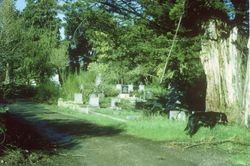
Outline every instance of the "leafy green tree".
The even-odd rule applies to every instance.
[[[52,54],[50,57],[50,60],[52,64],[56,70],[56,72],[59,76],[59,80],[61,85],[62,85],[65,79],[64,76],[65,76],[66,66],[68,66],[68,43],[69,42],[66,41],[62,42],[54,48],[53,47]]]
[[[13,81],[14,81],[14,74],[19,70],[20,66],[19,62],[21,61],[21,52],[23,44],[23,33],[22,28],[23,24],[22,20],[18,15],[18,14],[15,9],[14,5],[14,1],[10,0],[3,0],[0,4],[0,60],[0,66],[2,66],[0,69],[1,72],[5,72],[4,80],[7,84]]]
[[[53,50],[59,43],[60,36],[59,35],[59,20],[57,17],[57,10],[58,8],[56,0],[40,0],[36,1],[32,0],[28,0],[27,5],[22,14],[24,18],[25,22],[25,29],[30,33],[27,33],[27,41],[25,47],[26,60],[28,66],[26,71],[30,70],[32,78],[42,83],[44,79],[45,80],[53,74],[53,66],[50,60],[50,56],[52,56]]]

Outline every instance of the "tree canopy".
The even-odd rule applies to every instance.
[[[213,0],[209,1],[195,0],[170,0],[166,1],[160,0],[76,0],[72,1],[68,0],[61,1],[53,0],[28,0],[25,8],[22,12],[15,9],[13,0],[2,0],[0,8],[0,48],[1,82],[8,80],[12,81],[17,80],[26,84],[30,84],[33,79],[40,83],[49,78],[56,72],[60,75],[61,83],[63,83],[63,75],[68,75],[65,73],[79,73],[80,71],[97,70],[104,73],[100,70],[104,70],[111,82],[130,83],[159,84],[161,76],[164,75],[162,85],[166,89],[170,84],[175,86],[186,93],[189,88],[200,80],[204,80],[204,73],[199,59],[201,44],[201,39],[204,38],[204,24],[214,19],[219,20],[231,27],[237,26],[240,31],[243,35],[249,35],[249,5],[247,1],[243,0]],[[59,29],[65,28],[65,40],[61,39]],[[58,16],[59,13],[64,15],[64,19],[60,20]],[[171,47],[172,53],[167,57]],[[168,64],[165,71],[164,64]],[[177,33],[178,22],[180,26]]]

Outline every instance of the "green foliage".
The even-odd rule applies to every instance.
[[[179,17],[183,15],[185,11],[185,4],[186,0],[177,0],[173,6],[170,10],[169,14],[171,19],[173,20],[177,20],[176,21],[180,18]]]
[[[132,103],[131,101],[123,99],[121,99],[120,102],[117,103],[117,106],[124,110],[131,110],[129,111],[135,110],[135,103]]]
[[[0,73],[5,72],[5,76],[1,75],[0,81],[3,81],[4,79],[7,84],[13,81],[14,76],[19,72],[17,72],[20,68],[20,63],[22,59],[21,54],[22,56],[21,52],[23,45],[23,39],[24,39],[22,27],[23,25],[23,21],[20,17],[16,12],[14,8],[14,2],[11,0],[4,0],[0,2],[0,67]]]
[[[55,56],[56,49],[58,45],[59,39],[59,20],[57,17],[57,1],[53,0],[47,1],[27,1],[26,7],[22,13],[22,17],[24,18],[25,26],[22,28],[25,32],[25,41],[23,49],[24,58],[23,65],[23,70],[20,72],[23,73],[27,80],[34,79],[39,82],[43,82],[43,80],[47,79],[53,74],[53,70],[56,59],[57,58],[53,57],[54,61],[51,61],[51,56]]]
[[[109,108],[110,106],[111,101],[111,97],[102,97],[104,98],[100,98],[100,108]]]
[[[58,26],[59,20],[60,19],[56,18],[57,14],[57,9],[58,7],[57,0],[42,0],[40,1],[27,1],[26,7],[25,8],[23,12],[24,18],[25,18],[26,26],[31,27],[29,26],[34,26],[37,30],[41,32],[41,31],[48,30],[53,31],[58,30]]]
[[[69,100],[73,100],[74,94],[75,93],[82,93],[83,96],[83,101],[86,102],[88,101],[89,97],[89,95],[95,92],[95,90],[97,90],[95,86],[95,81],[96,77],[95,73],[91,72],[82,72],[78,75],[74,74],[68,76],[61,88],[61,96],[66,99]],[[81,91],[81,86],[82,88],[82,92]]]
[[[35,100],[36,101],[41,102],[45,102],[50,104],[55,103],[56,103],[59,96],[59,87],[55,84],[52,82],[48,80],[49,81],[46,81],[41,84],[37,87],[37,92],[34,98]]]
[[[5,100],[21,98],[29,98],[34,96],[36,92],[36,89],[33,87],[29,85],[18,84],[14,83],[9,83],[11,84],[4,84],[0,85],[0,101],[1,99]]]
[[[119,92],[115,89],[115,85],[113,84],[107,84],[103,83],[105,84],[101,85],[102,92],[104,93],[105,97],[114,97],[118,96]]]
[[[152,84],[146,87],[148,92],[152,93],[152,97],[150,98],[154,98],[166,95],[167,92],[166,88],[161,85],[157,84]]]

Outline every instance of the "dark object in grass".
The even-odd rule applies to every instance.
[[[191,138],[198,130],[201,126],[208,127],[211,129],[217,124],[222,124],[224,125],[228,123],[227,117],[225,113],[217,112],[196,112],[189,116],[187,127],[183,130],[188,132],[186,134],[190,135]]]

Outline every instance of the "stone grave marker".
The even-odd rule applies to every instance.
[[[89,98],[89,105],[93,107],[99,107],[99,97],[95,94],[91,94]]]
[[[169,119],[172,120],[178,120],[185,121],[186,120],[186,116],[185,112],[181,111],[169,111]]]
[[[144,92],[145,90],[145,86],[141,84],[140,83],[138,91],[140,92]]]
[[[120,99],[116,98],[111,98],[111,108],[114,109],[118,108],[117,105],[118,102],[120,102]]]
[[[127,85],[122,85],[122,92],[120,93],[128,94],[129,92],[129,86]]]
[[[75,93],[74,96],[74,103],[79,104],[83,104],[82,94],[80,93]]]
[[[134,91],[133,84],[129,84],[128,87],[128,91],[129,93]]]
[[[122,90],[122,85],[120,84],[116,84],[116,91],[117,89],[120,93]]]
[[[117,96],[120,98],[125,98],[123,99],[129,98],[129,92],[128,88],[129,90],[128,85],[122,85],[121,88],[121,93]]]

